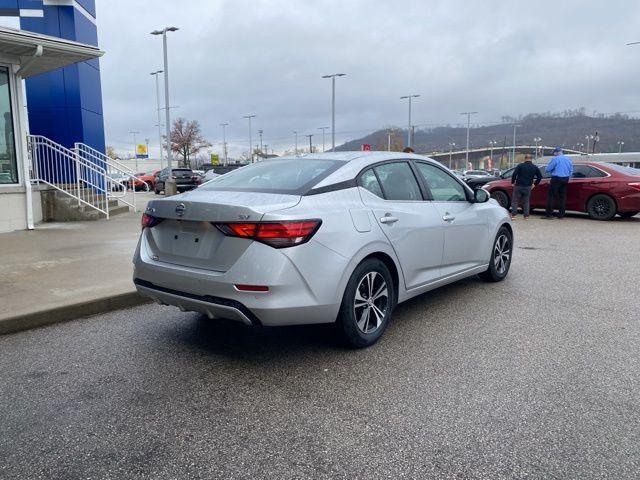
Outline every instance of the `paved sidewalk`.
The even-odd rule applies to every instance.
[[[110,219],[90,222],[47,223],[38,226],[35,231],[22,231],[0,234],[0,324],[0,334],[6,333],[134,305],[145,301],[136,294],[132,281],[132,259],[140,231],[140,213],[127,213]]]

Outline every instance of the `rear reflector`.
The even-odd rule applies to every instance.
[[[235,284],[235,288],[240,291],[253,292],[268,292],[269,290],[269,286],[253,285]]]
[[[635,189],[640,190],[640,182],[633,182],[628,184],[629,186]]]
[[[321,224],[321,220],[297,220],[293,221],[267,222],[235,223],[216,223],[215,225],[224,235],[250,239],[261,242],[276,248],[283,248],[302,244],[308,241],[315,233]]]
[[[151,215],[144,213],[143,214],[141,218],[141,225],[142,229],[147,228],[152,228],[163,220],[162,218],[155,217]]]

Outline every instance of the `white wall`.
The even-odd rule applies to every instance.
[[[11,188],[0,188],[0,233],[10,232],[16,230],[23,230],[27,229],[26,214],[26,195],[23,188],[19,187]],[[33,208],[34,224],[42,223],[42,212],[40,194],[37,190],[33,190]]]

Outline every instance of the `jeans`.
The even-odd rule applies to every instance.
[[[524,186],[514,185],[513,190],[513,198],[511,208],[511,212],[513,216],[517,215],[519,205],[522,205],[524,216],[528,217],[530,213],[530,202],[531,186]]]
[[[555,204],[557,203],[559,208],[558,218],[563,218],[565,215],[567,188],[569,181],[569,177],[551,177],[547,200],[546,211],[546,216],[552,216]]]

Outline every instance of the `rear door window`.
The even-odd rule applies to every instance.
[[[380,182],[385,199],[389,200],[406,201],[414,201],[423,200],[422,194],[420,188],[411,168],[407,162],[395,162],[380,165],[374,168],[376,174]]]

